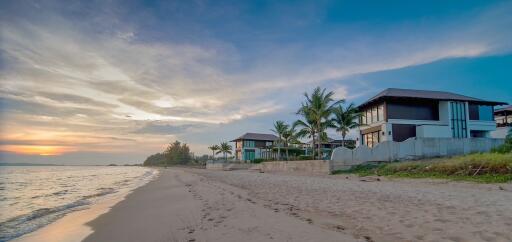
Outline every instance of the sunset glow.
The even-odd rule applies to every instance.
[[[76,150],[76,149],[72,147],[54,146],[49,146],[29,145],[2,145],[0,148],[1,151],[11,152],[19,154],[28,155],[52,156],[55,156],[60,155],[66,152],[70,152]]]
[[[162,147],[176,140],[187,143],[196,155],[210,154],[209,146],[235,138],[246,132],[269,133],[274,121],[294,122],[304,93],[317,86],[335,91],[335,97],[357,105],[384,89],[393,87],[410,89],[441,90],[485,99],[512,102],[511,82],[512,50],[510,30],[512,2],[501,1],[431,4],[389,4],[382,0],[374,12],[359,1],[295,2],[270,1],[261,7],[248,1],[162,1],[156,6],[144,1],[78,1],[73,4],[64,4],[57,1],[0,1],[1,22],[0,27],[0,160],[4,162],[37,162],[109,164],[114,161],[140,164],[150,153],[162,152]],[[341,139],[340,134],[329,131],[329,138]],[[351,132],[346,137],[356,139],[356,132]]]

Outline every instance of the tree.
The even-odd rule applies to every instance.
[[[336,106],[341,104],[345,101],[343,100],[334,101],[333,97],[334,93],[333,91],[326,92],[326,88],[322,89],[320,87],[316,87],[310,95],[308,93],[304,93],[306,100],[302,104],[301,108],[296,113],[306,118],[306,120],[311,122],[317,136],[317,140],[320,141],[322,135],[328,127],[332,127],[332,121],[330,118]],[[321,160],[321,145],[318,145],[318,155]],[[317,146],[316,145],[315,139],[313,139],[313,147]]]
[[[219,150],[220,150],[220,146],[218,145],[213,145],[207,148],[211,150],[212,150],[212,158],[215,159],[215,152]]]
[[[291,127],[286,130],[285,131],[282,135],[282,139],[284,144],[284,146],[286,149],[286,160],[289,160],[289,145],[292,141],[293,142],[297,141],[297,132],[294,125],[291,126]],[[288,126],[287,124],[286,126]]]
[[[190,162],[191,160],[190,150],[188,146],[185,144],[180,144],[182,143],[178,141],[174,141],[176,142],[169,144],[169,145],[164,152],[166,159],[165,163],[168,165],[182,164],[186,164]]]
[[[342,137],[342,146],[345,146],[345,138],[348,133],[351,129],[357,128],[359,125],[358,118],[361,116],[357,109],[352,102],[348,107],[344,109],[341,105],[333,110],[334,116],[332,122],[335,127],[336,131],[340,133]]]
[[[164,153],[157,153],[152,155],[151,155],[148,157],[146,159],[143,163],[144,166],[154,166],[163,164],[166,162],[166,158]]]
[[[218,152],[217,153],[217,154],[222,153],[223,153],[224,159],[226,162],[227,160],[227,154],[232,154],[231,149],[232,151],[232,146],[230,145],[226,142],[222,142],[220,145],[220,148]]]
[[[281,144],[283,139],[283,135],[288,129],[288,125],[284,122],[280,120],[279,120],[274,123],[274,129],[271,129],[271,131],[275,133],[278,137],[278,141],[277,139],[278,145],[277,147],[278,151],[278,159],[279,161],[281,156],[280,153],[280,144]]]
[[[298,127],[302,128],[297,132],[297,138],[302,138],[304,137],[311,138],[313,143],[312,149],[313,153],[313,157],[315,157],[314,152],[315,154],[314,148],[315,150],[316,138],[316,132],[315,125],[312,119],[307,115],[305,115],[305,121],[301,120],[297,120],[293,125],[294,127]]]

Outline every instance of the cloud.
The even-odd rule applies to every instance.
[[[149,134],[167,135],[170,134],[182,134],[189,131],[194,130],[192,129],[197,128],[204,127],[196,124],[183,124],[179,125],[163,122],[152,122],[146,124],[141,128],[134,131],[134,133]]]
[[[512,34],[508,29],[512,22],[510,3],[499,4],[479,12],[454,17],[443,23],[427,20],[421,23],[395,23],[378,29],[357,22],[352,26],[328,26],[320,33],[310,30],[322,21],[322,9],[304,5],[290,8],[281,5],[271,11],[275,16],[260,23],[254,19],[242,16],[244,9],[237,5],[219,9],[194,8],[193,13],[214,19],[231,20],[222,27],[195,20],[195,16],[168,16],[181,19],[180,24],[160,19],[148,9],[138,8],[133,13],[128,10],[134,3],[119,5],[114,2],[96,2],[99,6],[85,2],[65,6],[51,3],[31,3],[5,4],[0,29],[0,114],[3,145],[41,145],[72,146],[78,150],[103,151],[145,147],[151,150],[173,138],[195,135],[192,140],[202,140],[201,134],[222,127],[224,133],[234,123],[245,129],[254,128],[252,121],[260,117],[291,116],[302,98],[301,93],[318,85],[328,86],[334,89],[338,98],[354,99],[368,94],[372,88],[363,82],[350,83],[345,79],[355,75],[427,63],[442,59],[508,53],[512,50]],[[279,27],[290,25],[293,31],[272,28],[276,20]],[[216,143],[215,137],[211,136],[206,142]],[[51,143],[51,139],[63,141]],[[296,19],[307,14],[307,18]]]

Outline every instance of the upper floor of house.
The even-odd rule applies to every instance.
[[[267,148],[271,148],[278,139],[278,137],[272,134],[256,133],[245,133],[245,134],[231,141],[231,142],[235,142],[235,150],[239,150],[243,148],[261,148],[259,149]]]
[[[383,123],[404,120],[421,122],[426,123],[434,123],[445,124],[449,123],[451,119],[467,119],[470,121],[494,122],[494,106],[507,104],[503,102],[489,101],[448,92],[419,90],[390,88],[381,92],[359,106],[359,110],[363,113],[360,119],[361,128]]]
[[[362,104],[358,108],[362,113],[359,130],[358,145],[362,144],[371,147],[375,144],[384,141],[394,141],[401,142],[411,137],[438,138],[458,138],[481,137],[490,137],[492,132],[496,129],[497,124],[495,120],[494,106],[507,104],[505,102],[491,101],[466,96],[449,92],[403,89],[390,88],[383,91]]]

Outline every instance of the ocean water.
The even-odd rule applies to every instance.
[[[147,182],[156,176],[157,170],[141,167],[110,167],[88,166],[5,166],[0,168],[0,241],[7,241],[36,230],[60,218],[66,214],[75,211],[85,209],[105,198],[122,195]]]

